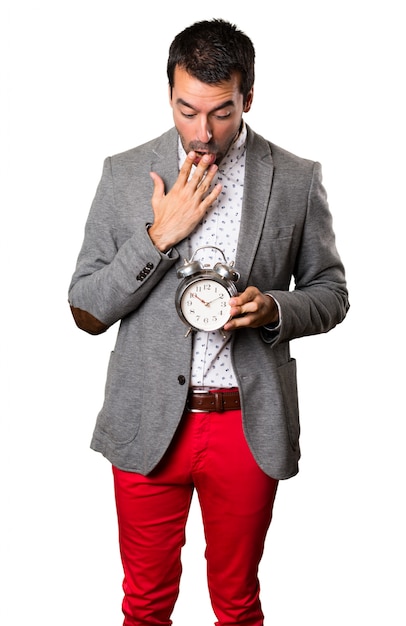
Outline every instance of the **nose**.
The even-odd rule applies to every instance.
[[[200,120],[200,124],[198,130],[198,135],[197,139],[202,143],[208,143],[212,137],[212,132],[208,122],[207,118],[201,118]]]

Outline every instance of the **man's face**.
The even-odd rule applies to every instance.
[[[213,163],[219,164],[238,135],[240,128],[243,112],[249,111],[252,102],[253,90],[249,93],[246,104],[240,91],[240,75],[236,72],[229,81],[223,82],[217,85],[209,85],[200,81],[189,74],[177,65],[174,75],[174,86],[169,100],[173,111],[174,122],[180,136],[184,150],[188,153],[192,150],[197,152],[196,165],[204,154],[211,154]]]

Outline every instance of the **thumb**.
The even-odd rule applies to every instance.
[[[154,186],[153,197],[159,198],[164,196],[165,192],[164,182],[158,174],[154,172],[150,172],[150,176],[153,181]]]

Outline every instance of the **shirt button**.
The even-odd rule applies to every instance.
[[[178,381],[180,385],[184,385],[186,381],[186,380],[185,376],[181,375],[178,376]]]

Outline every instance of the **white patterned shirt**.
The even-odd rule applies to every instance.
[[[222,190],[219,196],[206,212],[204,218],[188,238],[189,242],[190,258],[200,246],[214,246],[221,249],[224,254],[226,265],[235,261],[240,226],[244,183],[247,131],[244,123],[241,132],[221,162],[210,189],[217,183],[222,183]],[[221,331],[202,332],[194,332],[191,374],[191,386],[206,386],[218,388],[236,387],[237,383],[231,361],[230,339],[232,334]],[[224,263],[224,259],[218,250],[207,248],[198,252],[193,258],[213,267],[217,261]],[[179,139],[178,155],[180,168],[186,158],[186,154]]]

